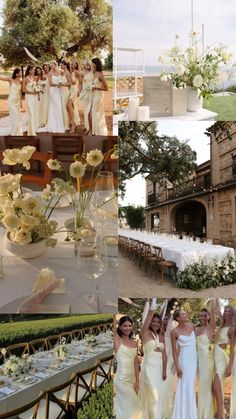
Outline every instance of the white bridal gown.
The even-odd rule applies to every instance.
[[[197,412],[196,401],[194,388],[197,369],[197,361],[196,340],[194,331],[189,335],[179,335],[177,339],[179,350],[179,354],[178,363],[179,367],[182,371],[182,378],[178,380],[175,399],[174,408],[172,419],[198,419]]]
[[[42,129],[39,129],[39,132],[46,131],[44,132],[59,133],[65,133],[65,129],[63,117],[62,103],[61,94],[61,88],[56,86],[50,86],[49,89],[49,96],[48,115],[48,119],[47,126]],[[59,84],[61,81],[61,76],[58,76],[52,75],[52,84]]]

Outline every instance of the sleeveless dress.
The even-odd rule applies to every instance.
[[[231,403],[231,414],[230,419],[236,419],[236,349],[235,347],[234,358],[232,374],[232,386]]]
[[[226,369],[229,363],[229,356],[226,350],[223,349],[218,345],[223,344],[228,344],[229,342],[228,333],[229,327],[222,327],[217,331],[216,338],[214,354],[215,374],[216,375],[218,375],[220,381],[222,396],[224,400],[224,397],[225,374]]]
[[[121,343],[116,355],[117,363],[117,370],[114,383],[115,387],[116,401],[116,419],[141,419],[141,401],[139,397],[135,392],[133,387],[135,380],[134,360],[137,354],[137,349],[128,347]]]
[[[70,88],[70,99],[72,100],[74,109],[74,121],[76,125],[79,125],[80,123],[80,119],[78,105],[78,95],[77,97],[78,91],[78,81],[73,71],[72,74],[72,83],[76,83],[74,84],[72,84]]]
[[[43,129],[38,130],[41,132],[62,133],[65,133],[65,129],[64,125],[62,107],[61,93],[60,90],[62,89],[56,86],[50,86],[49,89],[49,99],[48,116],[48,120],[47,124]],[[52,75],[52,83],[55,84],[59,84],[61,81],[61,76]]]
[[[82,89],[79,98],[83,107],[84,115],[84,126],[88,132],[90,128],[89,123],[88,116],[92,106],[92,99],[93,95],[92,90],[92,86],[94,78],[93,72],[91,71],[85,75],[83,79]]]
[[[11,130],[10,128],[11,135],[23,135],[22,128],[20,112],[21,100],[21,84],[20,84],[13,82],[10,85],[9,89],[9,93],[8,100],[7,100],[10,118]]]
[[[45,81],[44,79],[44,84],[43,93],[41,99],[41,108],[39,122],[42,127],[47,125],[48,117],[49,96],[49,83],[48,76]]]
[[[69,117],[67,109],[67,105],[69,98],[70,94],[70,90],[68,86],[62,86],[60,90],[61,90],[61,96],[62,106],[63,118],[65,129],[65,130],[69,130]],[[62,75],[61,78],[61,82],[64,83],[68,83],[67,77],[64,75]]]
[[[37,126],[37,105],[38,95],[26,94],[25,95],[26,108],[28,116],[28,131],[27,131],[29,136],[36,136]],[[29,91],[34,92],[35,90],[36,84],[34,80],[33,80],[29,77],[27,77],[28,81],[26,88]]]
[[[108,135],[108,134],[105,117],[104,106],[104,92],[100,90],[94,90],[92,96],[93,94],[92,101],[92,134],[95,135]],[[102,88],[103,84],[101,83],[99,79],[95,78],[97,79],[94,79],[94,87],[101,88]]]
[[[141,389],[142,399],[143,415],[143,419],[162,419],[161,412],[161,390],[163,382],[162,375],[163,367],[162,356],[162,352],[164,349],[164,343],[159,342],[159,338],[153,335],[154,339],[149,341],[143,345],[144,355],[141,370]],[[155,352],[156,348],[160,350],[160,352]]]
[[[173,369],[174,365],[173,359],[172,348],[170,338],[165,336],[165,348],[167,356],[167,377],[165,381],[163,381],[161,394],[162,406],[162,419],[171,419],[172,415],[173,406],[174,392],[174,384],[175,374]]]
[[[179,348],[179,353],[178,364],[183,374],[181,380],[179,377],[177,385],[176,394],[172,419],[197,419],[197,409],[196,404],[195,391],[194,387],[197,369],[197,361],[196,340],[194,331],[189,335],[179,335],[177,339],[177,343]]]
[[[214,368],[213,351],[211,346],[211,342],[206,334],[203,334],[196,337],[197,344],[198,364],[198,383],[199,387],[198,398],[198,419],[213,419],[214,417],[212,386],[214,373]]]

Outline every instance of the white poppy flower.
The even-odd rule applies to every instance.
[[[97,149],[94,149],[87,153],[87,159],[86,157],[87,163],[91,166],[95,167],[97,166],[103,161],[103,157],[104,157],[102,152],[101,151]]]
[[[61,163],[56,159],[49,159],[47,163],[47,166],[52,170],[58,171],[61,170]]]
[[[79,178],[84,176],[86,168],[86,165],[78,161],[76,161],[70,165],[70,170],[69,168],[70,174],[71,176],[75,178]]]

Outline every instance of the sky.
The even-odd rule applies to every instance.
[[[187,139],[189,140],[189,144],[193,150],[195,150],[197,154],[197,164],[200,164],[210,159],[210,154],[209,137],[204,134],[207,128],[213,125],[211,121],[194,122],[190,122],[174,120],[159,120],[158,123],[158,134],[175,135],[178,139],[183,141]],[[129,204],[137,206],[137,205],[141,205],[145,206],[145,181],[141,174],[131,179],[126,182],[126,193],[124,199],[120,201],[120,205],[127,205]]]
[[[153,65],[157,64],[157,58],[166,50],[173,46],[176,33],[180,36],[179,44],[185,46],[189,46],[189,33],[191,29],[191,0],[113,0],[114,20],[114,46],[136,48],[141,48],[145,50],[146,60],[146,65]],[[236,61],[236,13],[235,0],[193,0],[194,18],[194,30],[201,33],[203,23],[205,30],[205,45],[211,45],[214,43],[222,43],[228,46],[230,51],[234,54],[234,61]],[[130,64],[130,62],[124,62],[123,64]]]

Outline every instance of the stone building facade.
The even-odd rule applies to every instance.
[[[236,123],[222,123],[216,122],[208,131],[210,142],[210,160],[198,166],[195,172],[190,175],[186,186],[181,190],[174,187],[168,181],[164,181],[162,185],[153,184],[147,176],[146,180],[146,227],[150,230],[158,230],[161,232],[170,232],[185,233],[200,237],[205,236],[210,239],[216,244],[220,243],[225,245],[236,246]]]

